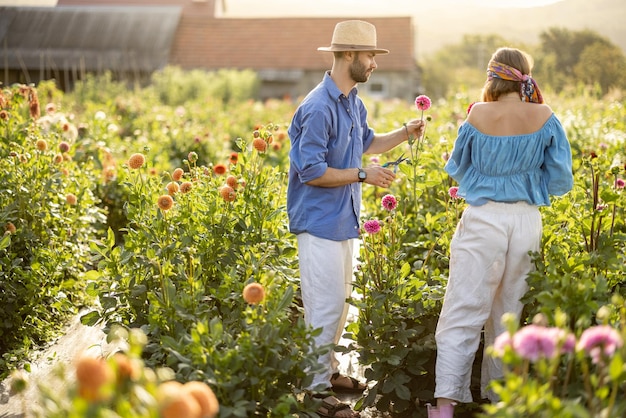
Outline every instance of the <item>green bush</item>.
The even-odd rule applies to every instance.
[[[3,140],[0,144],[0,222],[5,232],[0,242],[0,350],[4,353],[0,365],[0,375],[4,375],[30,351],[48,342],[56,336],[70,315],[76,314],[85,301],[84,286],[84,274],[92,267],[89,245],[102,230],[104,218],[92,189],[98,174],[92,161],[75,162],[73,157],[79,144],[75,135],[75,128],[63,114],[57,113],[51,107],[41,118],[36,90],[26,85],[0,90],[0,130]]]

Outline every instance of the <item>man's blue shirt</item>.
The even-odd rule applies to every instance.
[[[305,183],[323,175],[328,167],[339,169],[356,168],[361,167],[363,153],[370,145],[374,138],[374,132],[367,124],[367,111],[355,88],[345,97],[327,72],[322,82],[307,95],[296,111],[288,130],[288,134],[291,142],[289,180],[287,196],[287,204],[290,231],[296,234],[307,232],[317,237],[339,241],[358,237],[361,200],[361,184],[357,182],[337,187],[326,187],[310,186]]]

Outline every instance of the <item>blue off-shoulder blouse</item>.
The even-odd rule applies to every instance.
[[[539,206],[550,206],[550,195],[560,196],[568,192],[573,187],[572,161],[570,145],[565,132],[558,118],[553,114],[538,131],[529,134],[510,136],[496,136],[484,134],[467,121],[461,125],[450,157],[445,166],[445,171],[459,183],[458,195],[464,198],[467,203],[476,206],[483,205],[489,201],[504,202],[517,202],[522,201]]]

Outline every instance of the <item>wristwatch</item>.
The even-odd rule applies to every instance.
[[[367,177],[367,173],[361,168],[359,168],[358,175],[359,182],[363,182]]]

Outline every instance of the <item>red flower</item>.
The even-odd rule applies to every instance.
[[[216,164],[213,169],[214,174],[219,175],[223,175],[226,173],[227,169],[225,165],[223,164]]]

